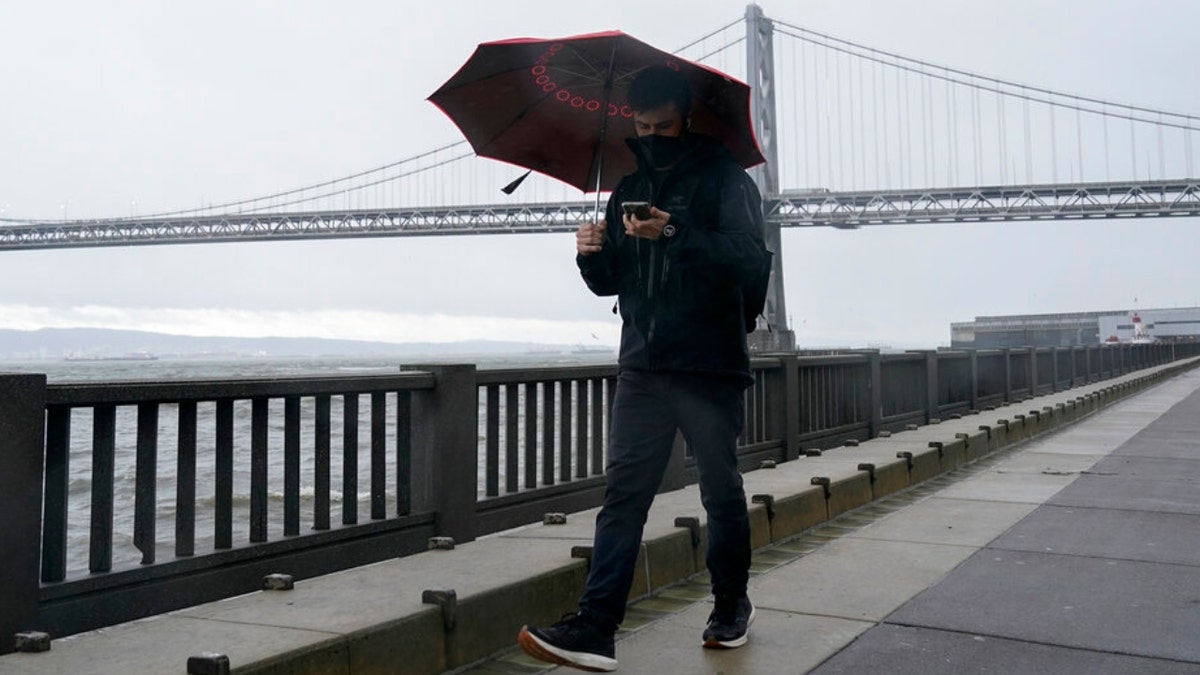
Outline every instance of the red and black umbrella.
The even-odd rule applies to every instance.
[[[623,140],[634,135],[627,90],[637,73],[647,67],[664,65],[685,74],[692,88],[692,130],[718,139],[744,168],[764,162],[754,134],[749,109],[750,86],[723,73],[657,49],[622,32],[614,31],[557,39],[516,39],[483,43],[453,77],[428,98],[457,125],[478,155],[504,161],[559,179],[585,192],[611,190],[622,176],[636,169],[636,162]]]

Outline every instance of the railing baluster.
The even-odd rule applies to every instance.
[[[372,392],[371,397],[371,437],[370,441],[371,453],[371,517],[374,521],[387,518],[386,499],[386,392]]]
[[[268,541],[268,476],[269,454],[269,399],[260,397],[252,400],[251,421],[251,460],[249,541],[253,543]]]
[[[572,398],[572,388],[570,380],[561,380],[559,389],[560,401],[559,419],[560,443],[559,453],[560,463],[560,481],[569,482],[572,476],[571,465],[571,445],[572,426],[571,422]]]
[[[134,536],[134,545],[142,554],[142,565],[154,564],[156,555],[156,521],[155,517],[157,498],[157,454],[159,405],[155,403],[138,404],[135,479]]]
[[[224,399],[216,402],[216,445],[215,468],[215,504],[214,549],[232,549],[233,444],[233,400]]]
[[[537,395],[538,387],[537,382],[529,382],[524,384],[525,403],[525,446],[524,451],[525,463],[524,480],[526,489],[533,489],[537,487],[537,463],[538,399]]]
[[[492,384],[486,386],[485,438],[485,495],[490,496],[497,496],[499,492],[499,392],[498,385]]]
[[[543,393],[543,446],[542,451],[543,473],[543,484],[548,486],[556,483],[555,461],[555,382],[546,380],[542,383]]]
[[[315,398],[314,449],[314,501],[313,530],[328,530],[330,526],[330,504],[331,422],[331,397],[327,395],[320,395]]]
[[[505,488],[507,493],[513,493],[519,491],[519,421],[520,417],[519,384],[506,384],[505,388],[506,398],[506,422],[505,426],[506,452]]]
[[[175,557],[186,557],[194,555],[195,529],[196,463],[197,429],[197,401],[180,401],[178,408],[178,419],[176,507],[175,532]]]
[[[575,478],[586,478],[588,473],[589,439],[588,406],[588,389],[586,379],[575,380],[576,398],[575,412],[576,416],[576,457]]]
[[[591,419],[592,423],[591,442],[592,459],[591,464],[591,475],[602,475],[604,468],[604,419],[605,413],[604,390],[604,379],[596,377],[590,380],[591,392]]]
[[[66,406],[49,406],[47,411],[45,485],[43,512],[42,555],[42,565],[41,578],[43,582],[54,582],[64,580],[66,572],[68,512],[71,409]]]
[[[412,408],[412,394],[408,391],[399,391],[396,395],[397,404],[396,417],[396,515],[405,515],[410,513],[412,508],[413,417]]]
[[[300,398],[295,396],[289,396],[285,398],[284,429],[284,536],[299,536],[300,512]]]
[[[358,488],[358,464],[359,394],[344,394],[343,399],[343,481],[342,524],[347,525],[357,524]]]
[[[115,405],[104,404],[95,406],[93,410],[93,443],[89,571],[94,572],[106,572],[112,569],[112,547],[114,496],[115,418]]]

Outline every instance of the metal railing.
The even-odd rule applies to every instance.
[[[9,524],[0,531],[0,582],[8,596],[0,608],[0,653],[12,651],[15,631],[40,629],[57,637],[258,589],[265,574],[284,571],[300,579],[423,550],[433,536],[449,536],[460,542],[540,519],[545,512],[585,510],[601,503],[615,365],[481,371],[470,365],[409,366],[389,375],[189,381],[49,384],[44,375],[0,375],[0,507]],[[746,426],[739,443],[739,464],[748,471],[767,459],[787,462],[809,451],[1027,398],[1200,354],[1200,342],[972,351],[856,352],[829,355],[771,354],[753,360],[755,383],[745,391]],[[682,437],[662,487],[671,490],[695,481],[695,470]]]

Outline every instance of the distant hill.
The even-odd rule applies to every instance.
[[[159,356],[364,356],[466,354],[518,354],[559,349],[570,350],[574,346],[484,340],[441,343],[426,342],[400,343],[334,339],[273,337],[247,338],[212,336],[187,336],[140,331],[86,328],[48,328],[31,331],[0,329],[0,359],[51,359],[71,357],[117,357],[139,354]]]

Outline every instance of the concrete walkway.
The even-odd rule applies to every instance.
[[[1087,420],[988,457],[836,519],[793,540],[757,551],[750,591],[758,611],[748,647],[730,651],[703,650],[698,643],[711,606],[703,574],[634,605],[616,646],[621,672],[658,674],[901,673],[923,674],[1004,673],[1200,673],[1200,371],[1190,371],[1101,411]],[[545,667],[515,650],[465,673],[569,673],[575,670]]]

